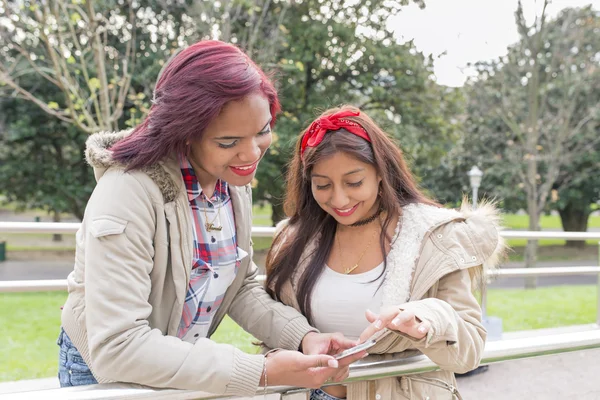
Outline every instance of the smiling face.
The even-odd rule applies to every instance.
[[[228,103],[217,117],[208,125],[199,141],[190,144],[190,150],[188,157],[203,188],[214,184],[217,179],[221,179],[234,186],[242,186],[251,182],[254,177],[258,164],[272,142],[270,125],[271,119],[269,101],[262,95],[257,93],[248,96],[241,100]]]
[[[373,215],[379,206],[377,202],[380,178],[374,166],[356,159],[343,152],[339,152],[317,162],[314,166],[311,173],[311,183],[312,193],[315,200],[323,210],[333,216],[339,224],[349,225]]]

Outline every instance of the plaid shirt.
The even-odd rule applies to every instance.
[[[178,331],[178,337],[189,342],[194,342],[199,338],[206,336],[213,317],[221,304],[226,291],[235,278],[240,262],[248,254],[237,247],[234,213],[227,183],[218,179],[213,195],[208,199],[202,191],[192,166],[185,157],[180,157],[180,167],[187,191],[193,223],[194,243],[194,257],[183,312]],[[219,231],[213,230],[209,232],[205,225],[205,212],[210,223],[223,228]]]

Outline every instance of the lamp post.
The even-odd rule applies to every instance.
[[[470,185],[472,189],[472,193],[473,209],[477,209],[478,197],[478,190],[480,186],[483,174],[483,173],[477,166],[473,166],[467,174],[470,180]]]
[[[473,166],[467,174],[469,176],[470,184],[472,191],[472,208],[476,210],[478,199],[478,190],[480,186],[483,174],[483,173],[477,166]],[[480,291],[481,297],[482,323],[488,332],[490,332],[490,320],[487,314],[486,306],[487,300],[487,278],[485,269],[484,267]],[[486,364],[464,374],[457,374],[460,376],[469,376],[487,371],[489,367]],[[496,340],[501,339],[496,335],[490,335]],[[501,327],[500,329],[500,336],[501,334]]]
[[[477,166],[473,166],[467,174],[469,176],[470,184],[472,191],[472,199],[473,209],[477,209],[478,197],[478,190],[480,186],[483,174],[483,173]],[[487,282],[486,271],[483,271],[483,275],[482,279],[484,280],[481,290],[481,301],[482,315],[485,322],[487,315],[487,299],[486,286]]]
[[[488,340],[500,340],[502,336],[502,321],[500,318],[487,315],[487,272],[484,267],[482,279],[481,294],[482,323],[488,332]],[[477,209],[478,199],[478,190],[482,181],[483,173],[477,166],[473,166],[467,174],[469,177],[472,193],[473,209]]]

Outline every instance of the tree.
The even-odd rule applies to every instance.
[[[589,217],[592,212],[597,209],[597,204],[600,200],[600,175],[594,172],[600,170],[600,144],[597,143],[592,153],[585,154],[562,171],[557,181],[556,186],[560,188],[560,191],[556,192],[555,201],[552,205],[559,213],[564,231],[582,232],[587,231]],[[584,248],[585,241],[566,241],[566,247]],[[595,93],[600,93],[597,88]],[[600,135],[599,131],[596,135]],[[566,180],[563,184],[563,179]]]
[[[2,50],[4,62],[0,66],[0,82],[13,90],[15,95],[33,102],[47,113],[65,122],[75,125],[86,133],[116,129],[124,107],[137,57],[135,36],[136,8],[130,0],[125,7],[116,7],[106,14],[98,12],[93,1],[68,1],[64,0],[11,2],[4,0],[2,6],[4,15],[0,36],[6,45]],[[61,94],[61,101],[45,101],[20,84],[21,77],[33,73],[53,84]],[[121,52],[115,43],[125,43],[125,51]]]
[[[290,3],[265,0],[212,2],[207,0],[190,2],[165,2],[161,0],[151,0],[143,2],[109,0],[85,1],[50,0],[42,2],[0,2],[0,36],[3,44],[0,48],[0,94],[3,98],[0,108],[8,113],[17,107],[21,112],[5,119],[1,141],[12,148],[0,157],[6,183],[11,176],[9,171],[18,172],[23,164],[41,162],[34,168],[49,172],[49,159],[34,157],[31,153],[62,135],[59,148],[78,149],[80,164],[85,165],[82,152],[85,135],[64,132],[91,133],[100,130],[114,130],[136,125],[148,111],[156,77],[164,64],[178,49],[202,38],[218,38],[239,44],[260,61],[274,65],[274,54],[281,45],[280,35],[285,31],[280,23]],[[29,174],[2,186],[4,194],[23,207],[35,206],[51,210],[64,210],[56,198],[59,175],[48,176],[48,185],[39,185],[40,174]],[[68,192],[78,198],[68,203],[69,211],[80,217],[90,192],[87,182],[77,187],[78,179],[66,179],[70,184]],[[80,165],[63,165],[55,160],[67,175],[80,172]],[[32,200],[31,190],[36,187],[39,200]],[[45,153],[60,156],[58,150]],[[45,127],[32,132],[31,126]],[[20,115],[33,117],[20,119]]]
[[[291,1],[256,0],[226,0],[218,2],[207,0],[189,2],[184,8],[185,12],[192,20],[197,21],[196,28],[196,33],[199,38],[211,38],[233,43],[243,49],[256,62],[266,67],[276,65],[276,55],[278,51],[285,43],[286,28],[283,24],[289,10],[295,2]]]
[[[0,66],[0,84],[4,83],[4,94],[31,103],[49,116],[64,121],[56,129],[75,126],[81,132],[88,133],[103,129],[119,129],[136,124],[147,112],[156,74],[175,50],[201,38],[215,38],[237,43],[268,70],[274,70],[280,83],[284,112],[277,127],[278,138],[260,169],[255,199],[274,202],[274,221],[281,217],[279,205],[283,189],[281,174],[288,159],[291,142],[318,110],[342,103],[353,103],[363,107],[399,138],[410,159],[421,160],[425,154],[439,157],[443,152],[445,141],[455,131],[454,124],[446,122],[445,98],[453,96],[430,81],[431,61],[417,52],[412,44],[398,45],[384,28],[387,17],[409,1],[387,2],[380,0],[367,3],[343,4],[333,1],[282,2],[273,0],[176,2],[150,1],[143,8],[138,2],[113,0],[83,1],[50,0],[43,2],[2,3],[4,14],[0,36],[7,44],[0,49],[7,63]],[[27,138],[29,149],[36,148],[35,141],[47,139],[45,131],[39,130],[39,137],[13,132],[12,137]],[[437,139],[436,146],[422,147],[422,135]],[[50,85],[42,89],[35,81],[41,77]],[[87,189],[77,190],[87,201]],[[26,125],[11,123],[11,130]],[[80,138],[71,148],[81,148]],[[18,167],[19,161],[13,160],[11,164]],[[54,95],[51,87],[60,89]],[[43,124],[39,119],[32,123]]]
[[[87,134],[74,126],[48,115],[40,108],[30,103],[14,98],[2,98],[0,102],[0,113],[3,117],[0,123],[2,134],[0,138],[0,182],[3,182],[2,192],[9,202],[14,202],[22,209],[41,208],[54,215],[57,222],[61,213],[71,213],[82,220],[86,203],[94,185],[93,173],[82,157],[84,151]],[[41,82],[36,91],[39,98],[45,99],[55,98],[53,89],[49,83]]]
[[[255,199],[269,201],[273,206],[273,223],[283,217],[282,202],[284,187],[283,178],[292,147],[299,134],[321,110],[344,103],[354,104],[370,114],[391,134],[398,139],[408,158],[416,163],[425,159],[427,164],[433,164],[441,155],[448,139],[454,134],[455,125],[445,117],[448,113],[444,103],[453,96],[432,81],[432,62],[417,51],[412,43],[398,44],[385,28],[386,17],[400,9],[401,3],[373,1],[366,3],[357,2],[353,5],[334,1],[307,1],[293,3],[283,22],[287,40],[277,54],[281,98],[284,112],[276,126],[276,139],[257,174],[258,184],[255,191]],[[427,142],[437,144],[433,146],[422,146]]]
[[[596,54],[600,39],[600,20],[597,13],[590,7],[579,9],[566,9],[553,21],[547,21],[545,10],[548,2],[546,0],[541,16],[530,26],[526,24],[520,2],[516,14],[516,21],[521,37],[520,42],[510,47],[507,56],[495,61],[477,64],[478,72],[477,80],[469,86],[468,126],[469,140],[464,142],[477,149],[482,164],[490,169],[485,177],[496,176],[510,189],[516,187],[523,190],[530,222],[529,230],[536,231],[540,229],[539,220],[542,212],[547,209],[549,196],[552,190],[559,191],[585,170],[567,174],[570,165],[592,156],[600,139],[596,131],[600,120],[600,106],[595,89],[600,76]],[[525,265],[532,266],[536,260],[537,241],[528,241]],[[535,281],[529,280],[528,285],[533,286]],[[522,196],[514,192],[512,198]]]
[[[155,79],[162,65],[187,38],[193,39],[198,30],[194,22],[186,17],[183,9],[172,6],[167,10],[150,1],[146,8],[108,0],[88,3],[56,1],[12,4],[1,3],[7,12],[1,19],[0,37],[6,45],[0,48],[3,62],[0,71],[4,84],[0,90],[0,192],[21,208],[42,208],[55,215],[68,211],[80,219],[94,184],[92,171],[86,164],[83,156],[87,134],[97,129],[120,129],[137,124],[147,111]],[[108,89],[110,114],[102,108],[104,87]],[[103,41],[102,52],[93,51],[93,42],[100,33]],[[97,23],[93,29],[86,10],[91,10]],[[104,52],[105,71],[100,75],[102,60],[96,54]],[[127,61],[128,71],[124,72],[124,63],[117,60],[135,60],[135,67]],[[135,24],[129,28],[125,17],[132,18]],[[47,42],[63,44],[48,48]],[[45,32],[37,39],[40,29]]]

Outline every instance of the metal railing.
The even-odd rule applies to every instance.
[[[494,276],[503,278],[518,277],[562,276],[571,275],[598,275],[598,293],[597,322],[600,326],[600,247],[599,250],[599,267],[576,267],[530,268],[519,268],[501,269],[495,272]],[[80,227],[80,223],[26,222],[0,222],[0,233],[20,233],[75,234]],[[507,239],[532,239],[536,240],[545,239],[580,240],[600,240],[600,232],[565,232],[543,231],[500,231],[501,236]],[[58,291],[66,290],[67,286],[66,280],[27,280],[25,281],[0,281],[0,292]],[[272,237],[276,231],[274,227],[260,227],[252,226],[252,237]],[[484,286],[481,295],[481,299],[484,316],[487,312],[487,291]]]
[[[30,233],[65,234],[75,234],[80,227],[80,223],[66,223],[44,222],[0,222],[0,233],[23,233],[21,234]],[[252,226],[252,236],[259,237],[272,237],[275,232],[275,227],[260,227]]]
[[[80,223],[42,222],[0,222],[0,233],[37,233],[60,234],[75,234],[80,227]],[[553,239],[576,240],[600,240],[600,232],[574,232],[552,231],[501,231],[500,233],[504,238],[515,239]],[[275,227],[252,226],[252,236],[259,237],[272,237],[275,231]]]
[[[597,323],[594,330],[515,339],[507,339],[487,342],[483,357],[482,364],[588,349],[600,348],[600,301],[600,266],[576,266],[570,267],[536,268],[510,268],[498,270],[495,275],[502,278],[515,277],[583,275],[598,275],[598,312]],[[141,398],[158,399],[233,399],[233,397],[217,396],[198,391],[146,388],[135,385],[117,383],[58,389],[54,389],[3,395],[3,399],[47,399],[51,398],[70,399],[137,399]],[[375,361],[367,359],[352,366],[348,382],[377,379],[384,377],[414,374],[439,369],[436,365],[425,356],[404,358],[400,357],[384,361]],[[23,233],[74,234],[79,227],[80,223],[42,223],[0,222],[0,233]],[[506,238],[586,240],[600,240],[600,232],[556,232],[504,231],[500,234]],[[0,281],[0,292],[46,291],[55,290],[66,290],[66,280],[35,280],[30,281]],[[267,389],[267,394],[280,394],[283,400],[305,399],[305,389],[276,387]],[[256,237],[269,237],[274,235],[274,227],[252,227],[252,235]],[[252,399],[263,399],[262,392]]]
[[[600,266],[572,266],[568,267],[553,267],[531,268],[519,268],[499,269],[492,276],[502,278],[544,277],[582,275],[600,275]],[[0,292],[19,292],[42,291],[62,291],[67,289],[67,279],[59,279],[57,280],[26,280],[0,281]],[[259,275],[256,279],[262,282],[266,279],[266,275]]]
[[[599,267],[576,267],[530,268],[519,268],[501,269],[495,272],[494,276],[503,278],[518,277],[542,277],[576,275],[598,275],[597,314],[596,321],[600,326],[600,247],[599,250]],[[29,222],[0,222],[0,233],[22,233],[75,234],[80,227],[80,223]],[[500,235],[507,239],[532,239],[536,240],[545,239],[580,240],[600,240],[600,232],[566,232],[544,231],[501,231]],[[24,281],[0,281],[0,292],[60,291],[68,289],[66,280],[28,280]],[[252,237],[273,237],[276,228],[271,227],[260,227],[252,226]],[[484,317],[487,315],[487,290],[484,286],[481,295],[481,300]],[[264,280],[262,276],[258,278]]]
[[[511,360],[583,350],[600,348],[600,329],[587,331],[522,338],[490,342],[486,344],[482,364],[488,364]],[[121,383],[116,383],[56,389],[42,390],[3,395],[4,400],[37,399],[89,400],[101,398],[106,399],[193,399],[235,399],[230,396],[218,396],[200,391],[165,389],[156,389]],[[425,356],[420,355],[408,358],[399,356],[390,360],[378,361],[376,356],[370,357],[351,366],[350,376],[345,383],[427,372],[440,368]],[[271,387],[266,390],[266,394],[280,394],[282,400],[305,399],[306,389],[283,387]],[[253,399],[258,400],[265,398],[262,388]]]

